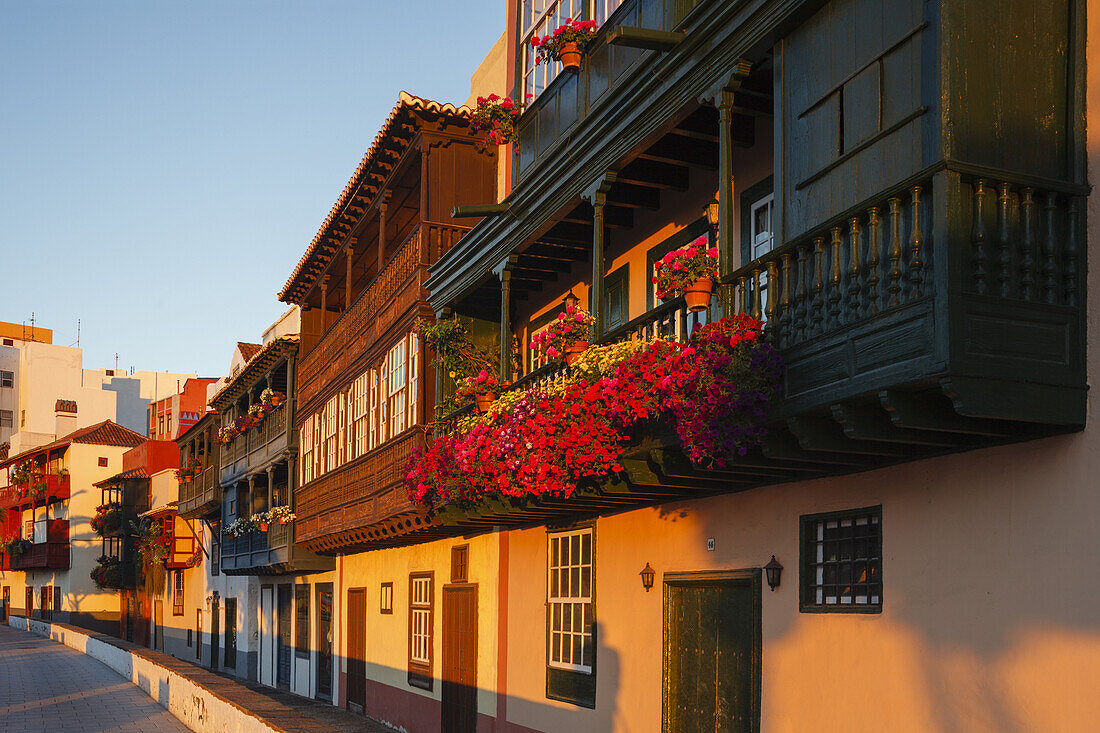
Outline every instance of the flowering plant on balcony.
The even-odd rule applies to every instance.
[[[530,344],[530,348],[535,351],[542,351],[548,358],[556,360],[566,360],[577,355],[586,348],[591,338],[592,328],[595,324],[595,317],[589,312],[570,304],[547,328],[535,334]]]
[[[199,476],[202,470],[202,462],[195,456],[190,456],[184,466],[175,470],[175,474],[178,481],[183,482],[188,482],[192,481]]]
[[[7,554],[13,558],[21,556],[27,550],[33,546],[33,541],[16,536],[12,536],[0,541],[0,551]]]
[[[32,459],[27,459],[11,467],[9,471],[9,478],[11,483],[17,485],[26,484],[30,482],[35,472],[35,465]]]
[[[99,556],[96,566],[90,571],[90,577],[99,589],[123,587],[124,577],[124,564],[118,557]]]
[[[477,97],[476,106],[471,116],[471,127],[474,131],[489,130],[489,140],[496,145],[501,145],[518,142],[518,132],[514,124],[522,112],[523,104],[514,102],[510,97],[502,98],[495,93],[484,97]]]
[[[261,393],[260,398],[262,404],[271,408],[278,408],[286,400],[286,395],[269,387],[264,389]]]
[[[225,527],[223,531],[225,535],[232,537],[237,537],[252,533],[256,528],[251,518],[239,517]]]
[[[268,518],[267,512],[261,512],[259,513],[254,513],[249,519],[254,532],[264,533],[268,531],[270,522]]]
[[[567,66],[573,66],[562,55],[569,53],[582,53],[586,47],[595,37],[598,24],[593,20],[586,20],[566,18],[565,23],[557,27],[552,34],[543,37],[533,36],[530,42],[532,47],[536,50],[538,63],[548,63],[552,61],[561,61]],[[579,57],[575,61],[579,65]]]
[[[145,565],[163,565],[171,550],[172,536],[168,528],[170,519],[163,523],[144,518],[138,523],[130,522],[130,529],[135,538],[136,547]]]
[[[284,525],[296,519],[296,515],[289,506],[284,505],[274,507],[266,512],[267,521],[277,522]]]
[[[123,512],[121,503],[117,502],[109,502],[109,503],[98,506],[95,514],[90,521],[91,529],[101,536],[104,536],[120,528]]]
[[[480,410],[485,411],[490,403],[494,401],[502,385],[496,376],[483,369],[477,375],[466,378],[456,392],[456,397],[460,402],[476,401]]]
[[[663,300],[673,298],[696,289],[699,281],[705,280],[709,298],[710,280],[718,277],[718,251],[716,247],[707,248],[707,239],[705,234],[684,247],[668,252],[654,264],[654,274],[651,281],[656,285],[656,296]]]
[[[252,414],[245,414],[234,419],[232,423],[238,434],[243,434],[253,427],[259,424],[259,422]]]
[[[228,445],[239,432],[234,424],[221,427],[218,431],[218,441],[223,445]]]
[[[596,347],[582,357],[572,378],[529,390],[513,403],[502,397],[492,412],[467,422],[453,434],[438,436],[426,450],[412,457],[405,475],[411,500],[431,506],[453,503],[472,505],[487,496],[546,496],[568,498],[582,485],[597,483],[624,470],[619,457],[641,424],[669,416],[688,456],[701,467],[720,468],[758,444],[763,435],[766,410],[778,389],[782,368],[778,352],[761,338],[762,322],[741,314],[698,329],[686,343],[658,341],[626,346]]]

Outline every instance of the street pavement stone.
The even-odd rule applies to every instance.
[[[0,625],[0,731],[10,732],[121,733],[125,731],[188,731],[187,727],[136,686],[97,660],[61,644],[23,631]]]

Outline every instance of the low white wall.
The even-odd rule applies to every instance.
[[[192,730],[201,733],[248,733],[275,732],[279,730],[188,679],[139,656],[91,637],[87,634],[41,621],[12,615],[9,619],[9,625],[57,641],[100,661],[142,689]]]

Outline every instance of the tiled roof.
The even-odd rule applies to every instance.
[[[296,351],[300,336],[296,334],[276,338],[264,345],[244,366],[236,376],[231,379],[216,393],[211,397],[208,403],[211,408],[221,411],[236,394],[241,389],[250,385],[262,375],[257,372],[270,364],[281,354]]]
[[[172,501],[167,504],[158,506],[139,514],[140,517],[153,517],[178,511],[178,501]]]
[[[258,344],[246,342],[237,342],[237,346],[246,362],[252,359],[253,356],[261,350],[263,346],[262,344]]]
[[[144,467],[137,467],[119,473],[107,479],[102,480],[93,484],[96,487],[106,487],[120,482],[124,480],[150,478]]]
[[[396,104],[365,154],[290,277],[278,295],[279,300],[286,302],[295,302],[294,298],[301,296],[290,291],[305,288],[308,284],[302,281],[310,276],[302,273],[307,263],[316,256],[327,261],[331,256],[317,251],[330,228],[344,212],[354,196],[363,188],[367,189],[363,195],[373,198],[377,191],[377,185],[365,184],[376,157],[386,141],[395,131],[399,119],[405,111],[423,112],[450,117],[455,123],[467,124],[471,113],[467,106],[456,107],[448,102],[444,104],[420,98],[402,91]]]
[[[110,420],[105,420],[97,424],[80,429],[50,443],[27,450],[15,456],[0,460],[0,465],[10,464],[27,456],[47,451],[74,443],[124,447],[133,447],[145,442],[147,438]]]

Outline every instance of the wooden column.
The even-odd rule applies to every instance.
[[[274,467],[270,466],[266,469],[267,477],[267,509],[270,510],[274,505],[273,500],[274,496],[273,491],[273,477]]]
[[[386,231],[387,214],[388,204],[391,197],[391,193],[388,189],[382,191],[380,196],[379,207],[378,259],[376,275],[381,273],[385,265]]]
[[[345,305],[345,311],[350,309],[352,301],[353,260],[354,254],[354,245],[349,242],[346,252],[346,282]]]
[[[605,295],[605,208],[607,201],[607,194],[617,177],[617,171],[608,171],[581,196],[590,201],[593,207],[593,238],[592,261],[592,278],[590,290],[590,310],[595,320],[592,338],[593,342],[597,341],[606,333],[606,317],[604,305]]]
[[[327,297],[328,283],[329,277],[326,273],[322,280],[321,287],[321,331],[322,337],[327,330],[327,316],[328,312]]]
[[[734,213],[733,160],[731,126],[733,92],[724,89],[719,96],[719,172],[718,191],[719,213],[718,233],[719,273],[722,278],[732,273],[735,268],[735,256],[732,237]]]
[[[493,270],[500,279],[501,287],[501,308],[500,355],[499,372],[501,380],[505,382],[512,380],[512,343],[513,339],[511,309],[511,271],[515,266],[518,260],[518,255],[510,255]]]

